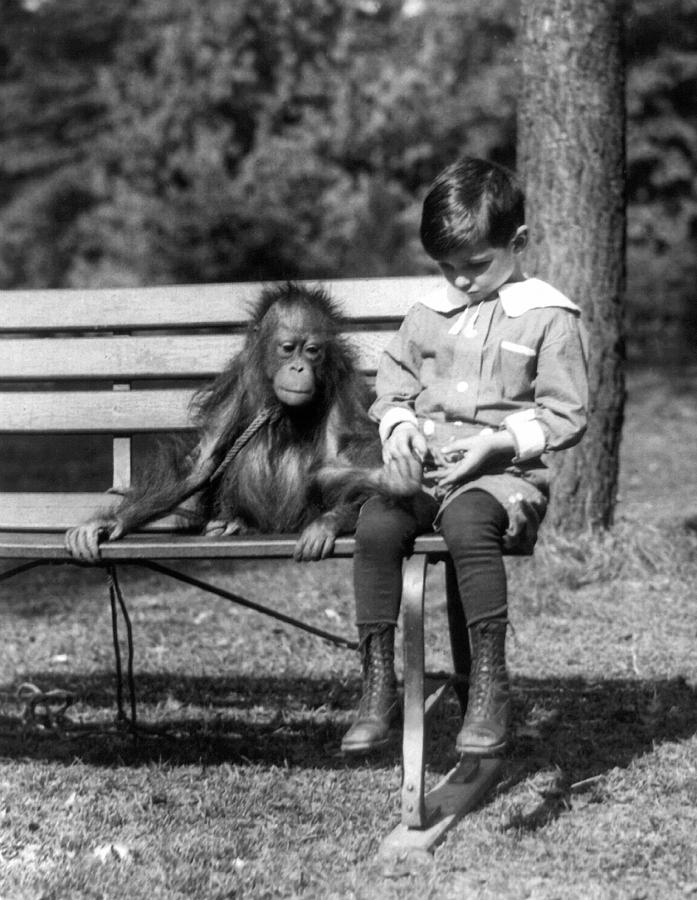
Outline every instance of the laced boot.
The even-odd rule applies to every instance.
[[[359,626],[359,649],[362,661],[363,691],[357,715],[351,727],[342,740],[341,749],[347,753],[364,753],[387,745],[390,725],[398,710],[398,701],[394,668],[394,626],[390,624]]]
[[[462,754],[484,756],[495,755],[505,749],[510,715],[510,692],[505,660],[505,646],[506,622],[499,620],[483,621],[469,629],[472,653],[472,665],[466,713],[462,727],[456,739],[456,751]]]

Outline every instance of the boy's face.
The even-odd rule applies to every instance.
[[[527,226],[521,226],[508,244],[502,247],[494,247],[485,240],[475,244],[462,246],[437,262],[446,280],[459,291],[466,295],[469,303],[478,303],[489,298],[504,284],[510,281],[520,280],[523,276],[520,268],[522,251],[527,243]]]

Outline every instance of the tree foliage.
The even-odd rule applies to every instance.
[[[482,11],[475,2],[437,1],[437,15],[403,17],[400,3],[345,3],[340,0],[209,0],[195,5],[179,0],[141,0],[111,4],[107,18],[89,0],[47,0],[32,11],[4,0],[12,15],[4,39],[5,64],[0,89],[5,105],[27,107],[12,133],[2,132],[4,169],[2,279],[5,286],[146,283],[413,271],[425,266],[414,238],[420,191],[435,172],[460,152],[488,153],[512,162],[514,82],[511,78],[515,11],[512,3],[500,0]],[[49,30],[53,34],[50,69],[40,65]],[[474,50],[463,56],[463,44]]]
[[[628,186],[630,201],[628,256],[628,292],[632,327],[635,332],[645,331],[645,341],[665,346],[668,331],[682,330],[686,348],[693,347],[697,334],[697,318],[693,298],[697,269],[695,252],[697,239],[697,5],[691,0],[672,0],[663,4],[652,0],[636,0],[628,25],[627,45],[629,61],[627,94],[630,131],[627,150]]]
[[[122,285],[284,277],[413,273],[429,270],[416,236],[420,199],[434,173],[464,151],[515,164],[515,113],[519,74],[516,52],[518,0],[407,0],[126,0],[0,0],[3,27],[0,45],[0,287]],[[683,317],[693,285],[697,176],[697,12],[692,0],[640,0],[628,6],[629,309]]]

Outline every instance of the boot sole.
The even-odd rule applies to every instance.
[[[377,741],[344,745],[342,742],[341,747],[341,752],[348,754],[363,754],[386,747],[389,743],[390,739],[388,737],[382,740]]]
[[[496,756],[502,753],[508,747],[508,742],[504,741],[496,745],[486,747],[467,745],[456,745],[455,749],[458,754],[463,755],[481,757],[487,757]]]

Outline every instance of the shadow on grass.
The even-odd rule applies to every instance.
[[[36,672],[26,676],[28,681],[75,693],[79,703],[69,711],[72,720],[96,727],[90,732],[69,731],[64,735],[28,731],[23,736],[18,708],[0,718],[0,754],[6,757],[73,761],[76,757],[95,765],[136,765],[155,760],[173,765],[231,763],[344,769],[353,765],[393,766],[400,759],[400,741],[397,729],[389,748],[374,757],[353,759],[340,755],[339,745],[358,697],[358,683],[280,675],[199,677],[138,674],[136,680],[138,717],[145,730],[135,740],[129,732],[105,733],[115,719],[114,674],[108,673],[58,676],[54,673]],[[505,789],[543,770],[555,769],[568,786],[626,766],[661,743],[689,738],[697,732],[697,692],[681,679],[646,681],[634,679],[595,681],[576,679],[517,679],[514,685],[515,703],[514,739],[506,760]],[[455,762],[453,747],[460,721],[459,708],[454,698],[448,700],[434,722],[429,742],[430,772],[434,775],[447,771]],[[15,686],[5,685],[0,690],[10,696]],[[150,734],[146,728],[162,729],[162,733]]]
[[[76,704],[66,711],[70,724],[59,733],[31,728],[22,732],[22,711],[15,703],[10,715],[0,713],[0,757],[62,760],[79,759],[97,765],[135,765],[155,760],[175,765],[227,762],[272,765],[336,766],[340,740],[349,720],[336,721],[340,710],[351,710],[354,690],[331,679],[286,676],[232,676],[204,677],[143,673],[135,675],[138,731],[135,739],[123,722],[117,734],[113,726],[117,719],[116,684],[114,673],[66,674],[39,671],[25,674],[24,680],[50,691],[67,691],[75,695]],[[2,685],[0,693],[14,698],[17,685]],[[130,713],[128,690],[124,685],[124,712]]]
[[[505,827],[533,832],[570,808],[572,797],[584,792],[591,801],[599,800],[603,792],[602,779],[614,769],[624,769],[663,743],[685,740],[697,734],[697,692],[682,677],[671,679],[641,680],[635,679],[586,680],[582,678],[552,679],[517,679],[513,688],[515,698],[513,736],[507,755],[504,775],[498,786],[498,793],[511,792],[519,782],[529,780],[535,800],[522,811],[511,813]],[[445,745],[442,771],[455,762]],[[435,734],[435,739],[442,744],[442,736]]]

